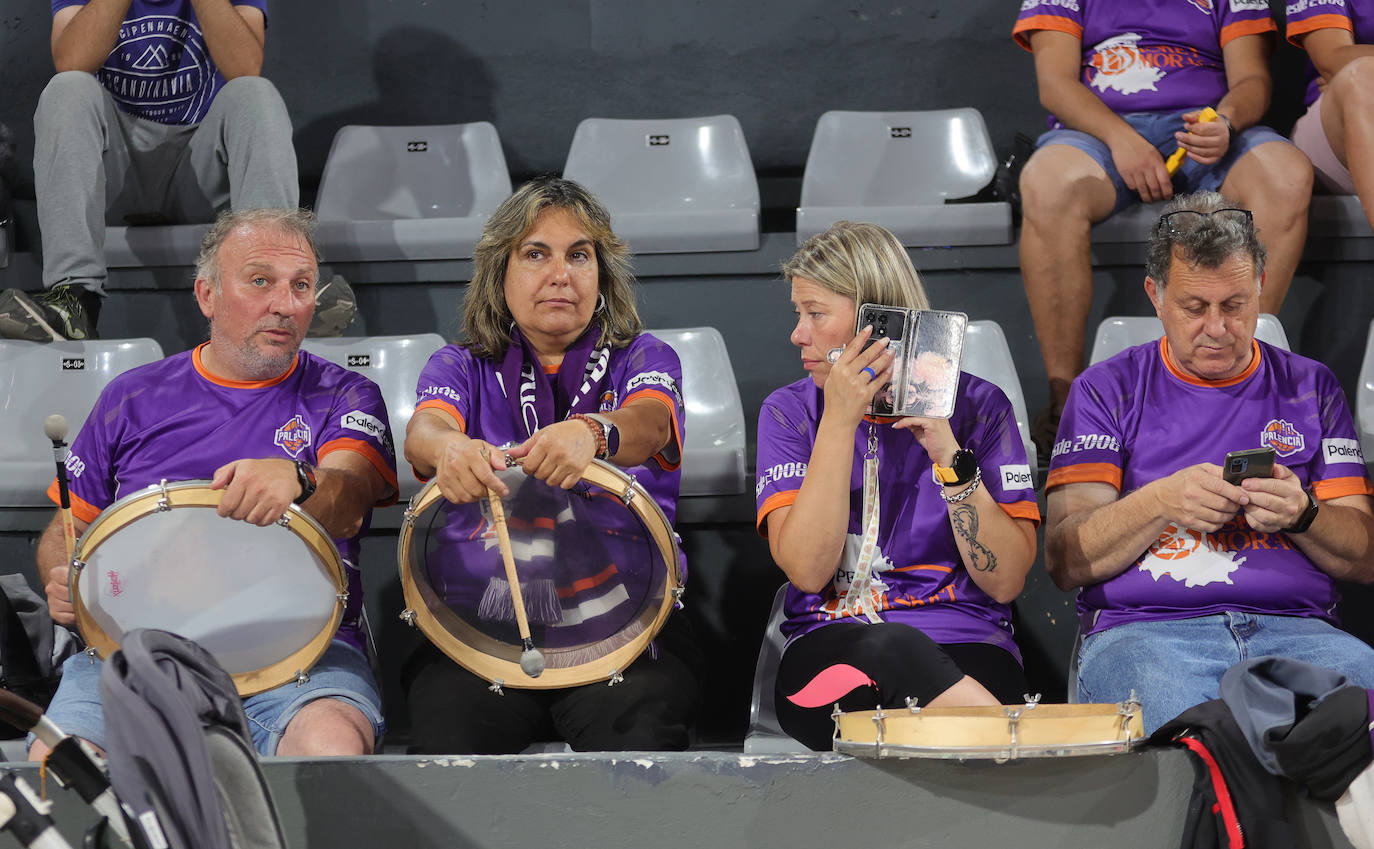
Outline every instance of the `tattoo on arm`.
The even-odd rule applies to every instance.
[[[964,504],[956,507],[951,514],[951,519],[955,533],[967,542],[970,564],[974,569],[984,572],[995,571],[997,564],[996,556],[977,540],[979,522],[976,508],[971,505]]]

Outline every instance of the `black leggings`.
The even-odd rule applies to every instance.
[[[927,704],[969,674],[1002,703],[1019,704],[1027,687],[1024,672],[1014,657],[1001,647],[979,643],[938,644],[916,628],[904,624],[841,622],[824,626],[801,637],[788,646],[780,662],[775,688],[776,713],[781,729],[813,750],[831,750],[834,726],[831,716],[835,703],[845,712],[872,710],[878,707],[904,707],[906,698],[915,697],[918,704]],[[872,683],[855,687],[842,684],[843,692],[827,692],[824,682],[812,686],[820,691],[811,700],[824,696],[824,704],[803,708],[787,698],[804,690],[823,670],[844,663],[861,671]]]

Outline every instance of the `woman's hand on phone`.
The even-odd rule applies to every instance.
[[[856,427],[879,390],[891,381],[894,359],[889,349],[889,339],[883,338],[864,350],[864,345],[872,335],[872,326],[866,326],[858,332],[831,366],[823,390],[825,402],[824,417],[838,416],[840,422],[850,427]]]

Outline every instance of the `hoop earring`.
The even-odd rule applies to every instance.
[[[606,309],[606,299],[604,293],[599,293],[597,305],[595,311],[598,313],[604,313]]]

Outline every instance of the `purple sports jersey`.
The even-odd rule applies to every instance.
[[[1229,91],[1221,49],[1234,38],[1275,31],[1266,0],[1035,0],[1024,0],[1012,34],[1017,43],[1030,50],[1029,35],[1038,30],[1054,30],[1072,35],[1082,43],[1082,82],[1116,113],[1168,112],[1214,105]]]
[[[1301,47],[1305,36],[1315,30],[1331,28],[1343,29],[1351,33],[1355,44],[1374,44],[1374,0],[1294,0],[1286,5],[1286,39],[1295,45]],[[1304,104],[1309,105],[1316,100],[1320,93],[1319,84],[1320,76],[1309,58],[1307,62],[1308,85]]]
[[[931,460],[909,431],[893,428],[890,424],[866,421],[856,430],[848,534],[842,561],[829,587],[820,594],[807,594],[789,584],[785,604],[787,618],[782,627],[789,640],[841,618],[860,622],[840,605],[854,576],[861,539],[863,463],[871,430],[877,434],[880,484],[878,550],[872,574],[881,619],[915,626],[938,643],[990,643],[1021,657],[1012,636],[1009,606],[995,602],[974,583],[961,560],[939,484],[933,481]],[[1034,480],[1010,404],[998,386],[961,372],[955,411],[949,422],[956,439],[977,457],[985,488],[1010,516],[1040,521],[1034,490]],[[823,411],[823,394],[808,377],[770,393],[759,415],[756,496],[758,529],[766,535],[768,513],[795,502],[808,466]]]
[[[96,75],[121,110],[137,117],[163,124],[196,124],[203,120],[216,94],[226,82],[210,55],[191,0],[133,0],[118,31],[114,47]],[[71,6],[84,6],[87,0],[51,0],[52,13]],[[266,16],[266,0],[233,0],[233,5],[257,8]]]
[[[591,348],[598,329],[594,325],[565,355],[560,370],[533,369],[534,356],[524,356],[518,338],[503,361],[475,356],[468,348],[451,344],[435,352],[419,376],[416,409],[438,409],[453,417],[467,435],[500,446],[522,443],[534,431],[580,412],[608,412],[642,399],[663,404],[672,415],[673,434],[669,444],[645,464],[625,469],[655,501],[671,524],[675,517],[685,419],[679,359],[671,347],[649,334],[640,334],[626,348]],[[508,532],[521,564],[521,582],[527,614],[542,647],[558,649],[581,647],[623,635],[647,597],[661,600],[666,569],[639,519],[607,491],[574,489],[570,493],[520,475],[506,478],[513,493],[506,508]],[[426,548],[426,576],[439,597],[464,620],[493,638],[519,644],[490,509],[484,500],[472,505],[446,505]],[[540,394],[549,402],[541,413],[533,399]],[[685,580],[685,557],[677,565]]]
[[[1129,349],[1084,371],[1073,384],[1052,456],[1046,489],[1081,482],[1106,482],[1125,494],[1190,465],[1206,462],[1221,465],[1227,452],[1272,445],[1279,463],[1291,469],[1321,500],[1372,492],[1351,414],[1335,377],[1324,365],[1257,341],[1254,360],[1244,373],[1222,381],[1203,381],[1177,371],[1168,360],[1167,338]],[[1321,618],[1334,622],[1338,594],[1332,579],[1316,568],[1284,534],[1253,531],[1241,512],[1217,532],[1205,533],[1171,524],[1138,560],[1115,578],[1079,590],[1078,607],[1084,633],[1094,633],[1124,622],[1189,618],[1228,610]]]
[[[391,487],[394,502],[395,460],[386,410],[378,387],[368,379],[301,350],[293,367],[279,378],[260,382],[234,382],[212,376],[200,363],[201,347],[119,374],[104,390],[75,440],[67,462],[73,514],[88,524],[115,500],[162,481],[209,480],[217,468],[239,459],[278,457],[317,464],[334,450],[354,451],[368,460]],[[338,636],[367,651],[359,623],[362,607],[362,585],[357,567],[360,535],[366,532],[367,521],[357,537],[335,541],[347,568],[350,598]],[[55,479],[47,494],[57,503],[57,484]]]

